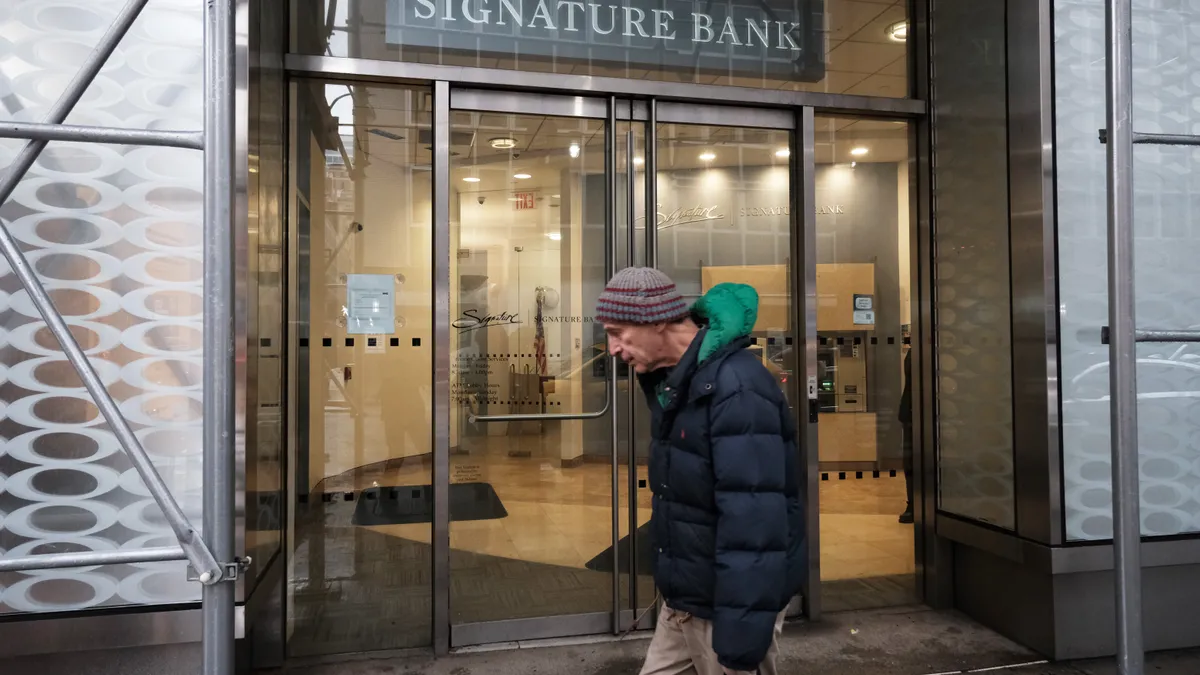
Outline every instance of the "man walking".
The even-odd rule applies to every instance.
[[[655,581],[665,601],[641,675],[718,675],[738,673],[776,674],[776,641],[789,600],[798,592],[804,570],[804,522],[795,426],[783,393],[759,358],[746,349],[757,317],[758,295],[751,286],[719,283],[689,309],[673,283],[663,272],[647,268],[628,268],[615,275],[598,299],[596,319],[605,325],[610,353],[626,362],[637,374],[650,406],[652,427],[650,481],[653,493],[652,534],[656,552]]]

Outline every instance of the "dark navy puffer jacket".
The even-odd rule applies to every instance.
[[[639,378],[651,407],[653,441],[649,471],[653,491],[652,534],[656,550],[655,581],[669,607],[713,621],[713,647],[723,667],[754,671],[765,657],[772,641],[775,619],[799,590],[804,569],[804,523],[795,425],[780,387],[758,357],[746,349],[757,315],[758,295],[749,285],[723,284],[714,287],[692,308],[703,328],[676,367],[654,371]]]

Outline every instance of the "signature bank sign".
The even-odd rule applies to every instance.
[[[600,65],[765,77],[813,82],[824,78],[823,23],[824,0],[627,0],[615,3],[587,2],[580,0],[388,0],[385,39],[391,45],[409,49],[430,49],[497,58],[542,58]]]

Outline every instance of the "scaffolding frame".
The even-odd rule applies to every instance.
[[[1109,346],[1109,369],[1114,532],[1113,538],[1118,672],[1122,675],[1144,675],[1139,463],[1136,368],[1136,343],[1200,343],[1200,331],[1137,328],[1135,312],[1134,272],[1133,145],[1200,146],[1200,135],[1141,133],[1132,129],[1133,75],[1132,38],[1132,0],[1105,0],[1106,98],[1106,128],[1099,130],[1099,142],[1106,144],[1107,201],[1108,325],[1102,328],[1101,340]]]
[[[234,640],[235,582],[249,560],[235,558],[235,425],[234,238],[235,86],[235,0],[204,0],[204,131],[158,131],[63,124],[149,1],[128,0],[41,123],[0,122],[0,137],[27,141],[0,182],[0,205],[4,204],[50,141],[156,146],[204,151],[204,190],[203,447],[203,537],[186,517],[74,336],[8,228],[0,222],[0,250],[75,370],[174,533],[179,545],[135,550],[95,551],[37,555],[0,559],[0,572],[19,572],[103,565],[187,560],[202,590],[202,672],[206,675],[234,675]]]

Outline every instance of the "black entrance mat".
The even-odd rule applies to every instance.
[[[428,485],[418,486],[382,487],[365,489],[358,495],[356,507],[352,519],[352,524],[360,526],[373,526],[427,523],[432,521],[433,509],[433,489]],[[487,483],[460,483],[449,485],[450,521],[465,521],[497,519],[507,517],[508,513],[492,486]]]
[[[636,532],[637,540],[638,574],[652,574],[656,557],[649,522],[638,528]],[[590,570],[601,572],[611,572],[613,568],[612,547],[610,546],[601,553],[586,563],[585,567]],[[621,573],[629,573],[629,564],[628,555],[629,539],[628,535],[618,541],[618,568]]]

